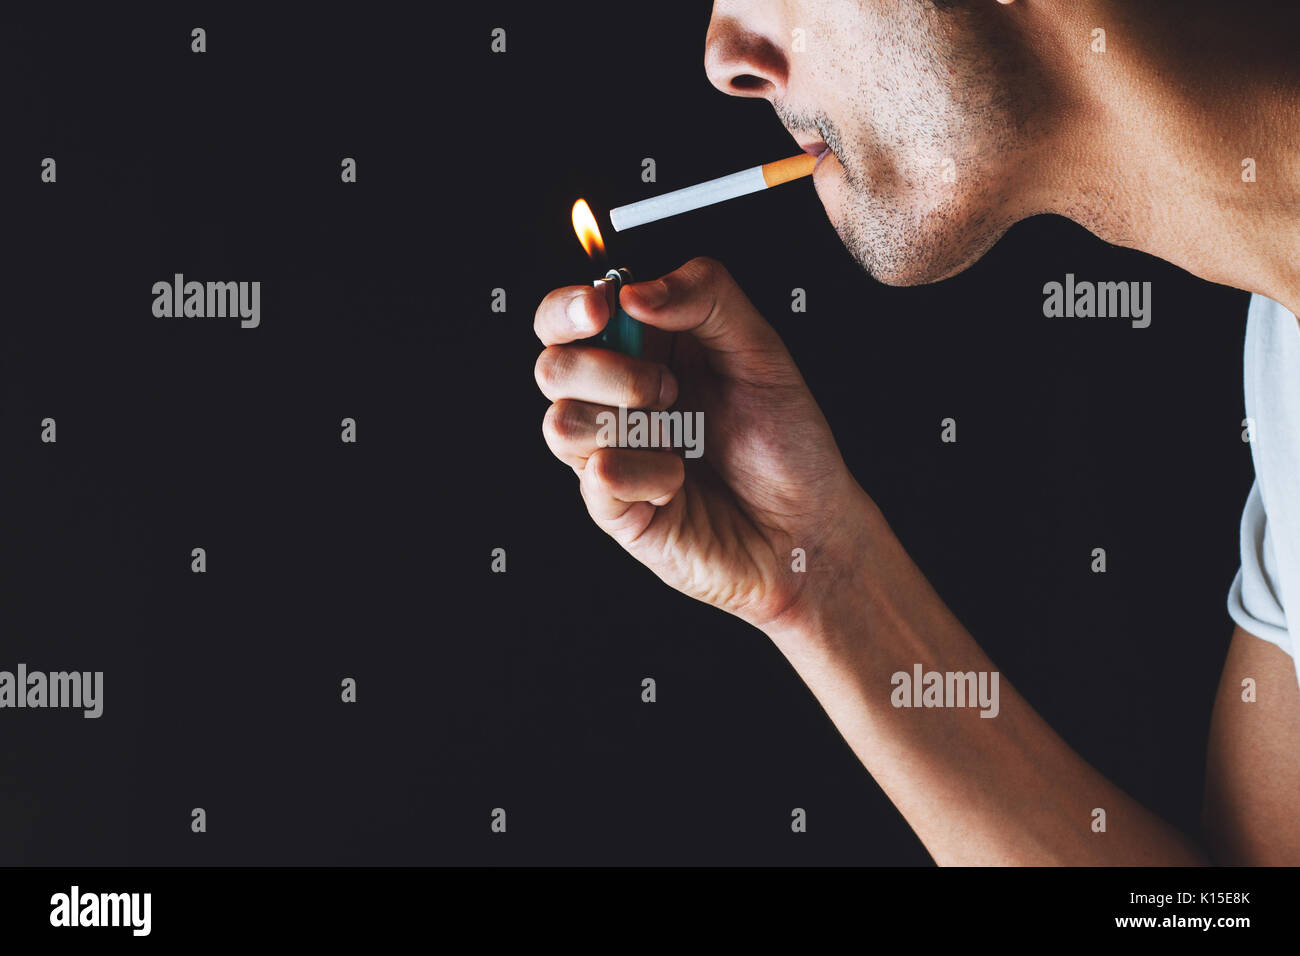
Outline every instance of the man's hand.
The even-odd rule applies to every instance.
[[[699,258],[659,280],[623,288],[622,307],[648,326],[644,361],[578,342],[600,331],[608,319],[602,293],[586,286],[561,289],[549,294],[537,312],[536,331],[547,347],[537,362],[537,381],[552,404],[543,424],[552,451],[577,471],[588,510],[596,522],[669,585],[738,616],[766,631],[800,674],[868,770],[940,864],[1194,864],[1205,860],[1197,847],[1094,770],[1055,733],[1009,683],[1001,680],[995,720],[970,705],[918,710],[893,705],[893,676],[920,666],[945,675],[990,674],[997,669],[926,581],[874,505],[849,474],[819,409],[777,335],[718,263]],[[683,410],[704,412],[704,456],[690,461],[664,450],[597,447],[597,413],[620,405],[661,411],[675,403]],[[793,573],[790,555],[795,547],[807,553],[808,573]],[[1104,808],[1111,828],[1103,833],[1092,828],[1095,808]]]
[[[579,341],[600,332],[610,317],[603,294],[591,286],[572,286],[551,291],[536,311],[535,331],[546,347],[536,363],[536,380],[551,404],[542,422],[545,439],[554,454],[577,471],[588,512],[598,525],[670,586],[764,628],[818,603],[830,576],[792,573],[792,549],[803,548],[809,561],[829,570],[854,561],[855,522],[867,498],[847,470],[823,416],[784,345],[720,263],[700,257],[658,280],[624,286],[620,304],[646,326],[647,359],[637,359]],[[704,412],[703,458],[684,460],[679,450],[598,447],[598,413],[618,408]]]

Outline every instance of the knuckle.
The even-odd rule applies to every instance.
[[[615,486],[622,473],[619,457],[614,449],[597,449],[588,459],[585,471],[595,487],[607,490]]]
[[[703,286],[711,286],[729,280],[730,276],[725,267],[719,260],[706,256],[694,257],[686,266],[694,280]]]
[[[563,427],[560,420],[561,416],[558,404],[551,404],[545,413],[542,422],[542,432],[547,445],[553,449],[560,445],[564,439]]]
[[[568,443],[583,436],[586,431],[586,423],[581,406],[569,400],[560,400],[549,407],[543,421],[544,432],[552,444],[561,444]]]
[[[568,363],[565,349],[555,346],[548,346],[538,357],[535,367],[535,378],[543,393],[550,397],[565,381]]]
[[[681,487],[685,480],[685,463],[683,459],[675,454],[669,453],[663,453],[666,457],[668,461],[669,482],[674,493]]]
[[[639,369],[623,380],[623,404],[630,408],[638,408],[652,406],[658,402],[663,378],[662,369],[653,368]]]

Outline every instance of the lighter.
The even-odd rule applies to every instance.
[[[630,271],[624,268],[608,269],[605,276],[592,282],[594,287],[603,290],[608,306],[609,321],[604,330],[592,338],[597,345],[635,357],[640,357],[643,344],[643,327],[623,310],[619,302],[619,294],[623,285],[633,281]],[[579,199],[574,204],[571,216],[576,235],[587,254],[594,262],[605,261],[605,248],[596,219],[585,200]]]
[[[642,324],[632,318],[619,304],[619,294],[623,285],[634,281],[630,272],[627,268],[609,269],[604,277],[593,282],[595,287],[604,289],[609,309],[610,319],[604,330],[594,338],[605,347],[635,357],[641,356],[643,340]]]

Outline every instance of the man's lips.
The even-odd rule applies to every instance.
[[[817,162],[814,167],[814,171],[830,152],[829,148],[825,142],[817,141],[807,143],[799,143],[803,151],[817,158]]]

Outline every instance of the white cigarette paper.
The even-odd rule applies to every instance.
[[[765,189],[812,173],[817,159],[807,153],[797,156],[757,166],[709,181],[680,189],[649,199],[611,209],[610,220],[615,230],[620,231]]]

